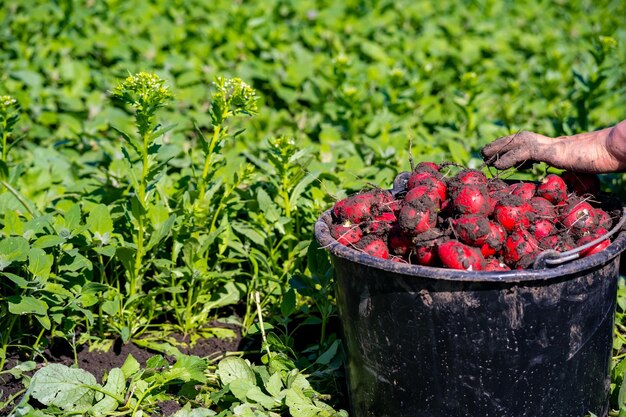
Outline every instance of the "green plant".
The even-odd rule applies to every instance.
[[[292,362],[280,354],[268,357],[265,366],[256,366],[245,360],[237,357],[227,357],[214,366],[208,366],[207,361],[196,356],[179,355],[172,366],[160,355],[150,357],[144,369],[130,354],[121,367],[109,370],[103,384],[99,384],[91,373],[78,368],[72,368],[59,364],[50,364],[38,370],[30,379],[26,393],[10,414],[15,417],[40,415],[49,416],[61,416],[80,415],[94,416],[119,415],[137,416],[158,412],[160,403],[169,400],[185,402],[185,407],[175,415],[232,416],[244,416],[273,417],[279,415],[333,417],[347,417],[346,411],[336,411],[324,402],[325,398],[313,389],[304,374],[300,373]],[[215,408],[225,410],[218,413]]]

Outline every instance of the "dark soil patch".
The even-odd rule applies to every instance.
[[[148,359],[158,353],[131,343],[123,344],[119,338],[114,342],[112,347],[106,352],[96,350],[90,351],[87,345],[77,347],[76,355],[78,366],[94,375],[98,381],[102,382],[103,375],[114,367],[121,367],[130,353],[143,367]],[[169,335],[182,344],[177,347],[184,354],[206,357],[214,357],[226,352],[239,350],[239,345],[241,341],[241,334],[238,327],[217,322],[212,322],[209,327],[228,327],[235,331],[237,337],[228,339],[210,338],[198,340],[193,346],[189,346],[186,338],[179,334]],[[74,352],[71,346],[67,341],[60,339],[54,339],[48,348],[42,353],[48,363],[60,363],[70,366],[74,364]],[[2,375],[0,379],[0,402],[4,402],[24,389],[23,383],[9,375]],[[175,401],[166,401],[160,404],[160,416],[170,416],[182,407]],[[13,352],[8,363],[9,368],[18,363],[19,357],[17,352]],[[19,398],[13,404],[0,409],[0,417],[7,416]],[[175,358],[169,357],[171,363]],[[43,360],[39,366],[44,366]]]

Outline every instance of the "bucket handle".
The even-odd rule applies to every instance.
[[[548,249],[540,253],[535,260],[533,265],[533,269],[542,269],[559,265],[579,258],[581,252],[592,247],[605,240],[621,230],[626,220],[626,208],[624,208],[620,221],[609,231],[605,234],[585,244],[573,249],[563,252],[559,252],[552,249]]]

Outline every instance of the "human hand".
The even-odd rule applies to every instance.
[[[482,153],[487,164],[492,165],[499,169],[505,169],[531,162],[545,162],[554,167],[578,172],[599,173],[620,171],[626,169],[626,120],[614,127],[592,132],[575,135],[552,138],[539,134],[525,131],[498,139],[483,148]]]

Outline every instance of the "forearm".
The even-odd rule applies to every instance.
[[[483,148],[482,153],[485,161],[499,169],[507,169],[530,161],[535,162],[545,162],[554,167],[578,172],[599,173],[626,171],[626,120],[610,128],[571,136],[564,136],[552,138],[536,133],[524,131],[498,139]]]
[[[606,142],[607,151],[612,155],[614,159],[620,162],[620,166],[618,170],[622,171],[626,169],[626,119],[613,127],[607,135]]]
[[[607,144],[611,132],[613,128],[608,128],[598,131],[582,133],[571,136],[565,136],[554,138],[550,144],[550,149],[545,151],[546,158],[545,159],[548,164],[559,168],[581,172],[607,172],[621,169],[617,161],[610,153]]]

